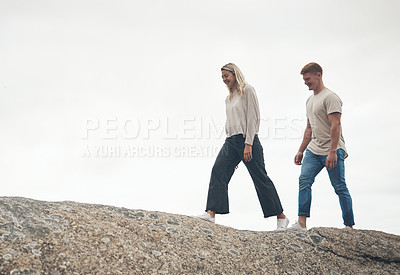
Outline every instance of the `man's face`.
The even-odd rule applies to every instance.
[[[303,79],[305,83],[309,88],[309,90],[315,90],[320,83],[321,75],[321,73],[306,73],[303,75]]]

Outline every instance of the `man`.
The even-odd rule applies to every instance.
[[[344,160],[347,156],[347,154],[341,128],[342,100],[334,93],[325,87],[322,80],[322,67],[316,63],[308,63],[301,71],[305,84],[314,93],[307,100],[306,104],[307,120],[307,125],[301,145],[294,159],[295,165],[302,165],[299,180],[298,213],[298,221],[288,230],[307,230],[306,221],[307,217],[310,217],[311,197],[311,187],[318,173],[326,166],[331,183],[334,188],[335,192],[338,195],[345,227],[353,228],[354,220],[352,206],[352,200],[345,181],[344,168]],[[303,152],[306,151],[305,155],[303,160]]]

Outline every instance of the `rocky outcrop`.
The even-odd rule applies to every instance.
[[[72,202],[45,202],[22,198],[1,197],[0,202],[0,274],[24,275],[33,274],[400,274],[400,237],[376,231],[355,230],[328,228],[314,228],[306,232],[264,232],[242,231],[186,216]]]

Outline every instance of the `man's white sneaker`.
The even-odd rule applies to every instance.
[[[282,231],[286,230],[289,223],[289,220],[286,216],[284,219],[277,219],[277,226],[276,231]]]
[[[307,228],[305,227],[301,227],[301,226],[298,222],[297,220],[295,223],[295,225],[294,223],[291,227],[287,228],[287,230],[296,231],[307,231]]]
[[[207,212],[203,213],[202,215],[194,216],[197,218],[208,221],[214,223],[215,223],[215,218],[212,218],[210,214]]]

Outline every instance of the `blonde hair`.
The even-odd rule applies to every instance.
[[[225,70],[231,72],[235,77],[237,84],[237,88],[239,96],[243,96],[244,92],[244,88],[245,88],[247,84],[245,80],[244,76],[240,70],[236,65],[232,63],[228,63],[221,68],[221,71]],[[233,91],[229,90],[229,100],[230,98],[231,100]]]

